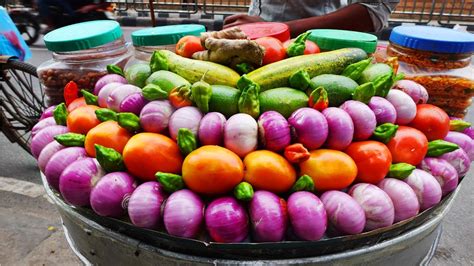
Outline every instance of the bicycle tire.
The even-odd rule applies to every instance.
[[[20,33],[24,39],[27,45],[31,45],[35,43],[39,38],[40,36],[40,32],[41,28],[39,23],[36,18],[32,15],[28,13],[24,12],[16,12],[9,14],[12,20],[18,29]],[[29,26],[33,29],[33,33],[31,36],[29,31],[25,28],[23,28],[27,26]],[[23,34],[24,34],[26,33],[29,38],[25,38]],[[27,25],[20,24],[24,21]]]

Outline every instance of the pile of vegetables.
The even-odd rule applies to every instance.
[[[48,108],[32,131],[31,150],[50,186],[60,192],[65,201],[74,206],[91,207],[98,215],[119,218],[128,216],[135,226],[164,231],[174,236],[228,243],[245,241],[268,242],[296,239],[315,241],[325,236],[352,235],[385,227],[410,218],[438,204],[444,196],[456,189],[460,179],[467,173],[474,158],[473,131],[468,122],[449,117],[442,109],[426,103],[429,97],[422,85],[400,78],[389,65],[372,63],[360,49],[342,49],[331,52],[293,57],[264,66],[242,76],[223,65],[181,57],[169,51],[156,51],[145,73],[140,74],[110,66],[109,73],[97,82],[93,92],[81,90],[72,82],[65,87],[65,103]]]

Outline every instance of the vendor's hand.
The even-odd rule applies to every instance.
[[[264,21],[263,19],[258,16],[251,16],[244,14],[237,14],[235,15],[230,16],[226,18],[225,17],[223,29],[224,28],[227,28],[237,26],[239,25],[251,23]]]

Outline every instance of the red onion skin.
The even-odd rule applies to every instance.
[[[53,106],[50,106],[46,109],[44,110],[39,119],[40,121],[50,117],[53,117],[53,112],[56,107],[56,105],[51,105]]]
[[[98,97],[98,102],[99,106],[104,108],[108,108],[107,101],[110,94],[117,88],[123,85],[122,83],[112,82],[114,83],[110,83],[101,88],[97,95]]]
[[[423,104],[427,103],[429,96],[427,91],[424,86],[411,80],[398,80],[391,89],[397,89],[402,91],[409,95],[415,103],[416,104]]]
[[[377,186],[387,193],[393,203],[395,212],[395,216],[394,223],[408,219],[415,216],[419,213],[420,205],[417,198],[416,194],[410,186],[404,182],[400,180],[392,178],[386,178],[379,182]]]
[[[120,112],[130,112],[139,115],[144,106],[149,102],[143,97],[143,96],[141,92],[137,92],[132,94],[131,94],[124,98],[121,103],[119,107]]]
[[[333,190],[325,192],[321,196],[321,200],[325,207],[329,223],[340,233],[347,235],[353,235],[363,232],[366,222],[365,212],[362,208],[352,197],[345,193],[340,191]]]
[[[108,74],[102,77],[96,82],[93,93],[96,95],[98,95],[101,89],[105,86],[111,83],[117,83],[126,84],[128,83],[126,79],[123,77],[117,74]]]
[[[253,197],[250,202],[249,210],[253,231],[253,239],[257,242],[275,242],[282,241],[284,238],[288,223],[287,205],[284,199],[278,197],[277,195],[267,191],[260,190],[255,192]]]
[[[59,189],[64,199],[73,206],[88,206],[90,203],[90,195],[93,187],[101,177],[105,175],[105,172],[95,158],[83,158],[71,163],[62,173],[59,179]]]
[[[443,159],[437,158],[432,158],[428,157],[423,159],[423,160],[418,167],[419,168],[433,175],[440,185],[442,190],[442,196],[443,196],[456,189],[458,185],[459,179],[458,174],[455,168],[447,161]]]
[[[468,156],[466,152],[462,149],[457,149],[457,150],[444,154],[437,158],[443,159],[447,161],[455,168],[458,173],[458,176],[461,177],[465,176],[468,172],[470,168],[471,161]]]
[[[343,150],[347,148],[351,143],[353,138],[354,132],[354,125],[352,120],[348,113],[341,109],[336,107],[329,107],[322,111],[322,113],[325,117],[327,121],[328,127],[328,135],[326,141],[326,146],[331,149],[338,150]]]
[[[129,201],[128,206],[128,213],[131,221],[134,225],[138,227],[151,229],[155,229],[159,226],[161,219],[161,207],[163,203],[166,198],[166,194],[161,186],[158,182],[154,181],[150,181],[142,184],[137,187],[132,194]]]
[[[393,90],[391,89],[388,94],[386,98],[394,107],[397,113],[396,125],[406,125],[410,123],[414,119],[416,115],[416,104],[409,95],[404,92],[400,90]]]
[[[45,146],[38,157],[38,166],[41,171],[44,172],[47,164],[53,155],[60,150],[64,149],[66,147],[56,142],[58,141],[53,141],[49,143],[49,144]]]
[[[199,196],[195,193],[188,189],[184,189],[175,192],[169,196],[165,204],[163,215],[165,228],[170,235],[188,238],[195,238],[201,229],[201,225],[203,224],[204,216],[204,204]]]
[[[122,101],[130,95],[136,93],[140,93],[141,91],[142,90],[138,87],[133,85],[127,84],[120,86],[113,90],[112,90],[107,99],[107,104],[108,108],[117,112],[119,112]]]
[[[45,128],[50,126],[57,125],[55,121],[54,117],[50,117],[39,121],[38,123],[34,125],[31,131],[31,136],[32,138],[40,131]]]
[[[160,101],[153,101],[147,104],[143,108],[140,113],[140,124],[142,128],[145,132],[159,133],[168,127],[170,118],[173,113],[175,109],[168,100],[164,100]]]
[[[444,139],[446,141],[451,142],[456,144],[465,151],[471,161],[473,161],[474,159],[474,141],[467,135],[461,132],[449,131],[447,135]]]
[[[226,119],[224,115],[220,113],[216,112],[210,112],[205,115],[200,122],[198,133],[199,138],[201,145],[217,145],[222,146],[223,142],[225,125],[226,123]]]
[[[90,204],[95,213],[101,216],[105,216],[119,218],[125,215],[128,205],[128,201],[131,195],[137,186],[133,176],[132,176],[126,172],[112,172],[102,177],[91,191],[90,200]]]
[[[68,131],[67,127],[58,125],[52,125],[54,126],[49,126],[44,128],[41,130],[32,138],[31,143],[31,152],[35,158],[39,158],[38,157],[45,146],[51,142],[54,141],[54,137],[57,135],[63,134],[68,132]]]
[[[464,135],[465,134],[471,138],[472,139],[474,139],[474,128],[472,127],[470,127],[463,130]]]
[[[312,108],[305,107],[294,111],[288,119],[288,122],[292,128],[293,133],[296,137],[298,142],[302,144],[309,150],[313,150],[318,148],[322,146],[326,140],[328,136],[328,124],[326,118],[318,111]]]
[[[258,122],[259,133],[260,139],[266,149],[277,152],[282,150],[291,143],[290,127],[287,121],[280,113],[273,111],[267,111],[260,115]]]
[[[69,147],[63,149],[59,151],[54,154],[46,165],[44,173],[49,185],[59,191],[59,179],[63,171],[72,163],[77,160],[87,157],[85,149],[81,147]]]
[[[258,125],[254,118],[247,114],[241,113],[232,116],[227,120],[226,125],[224,131],[224,146],[228,149],[235,153],[242,158],[252,151],[256,150],[258,142]]]
[[[437,180],[433,176],[427,172],[419,169],[415,169],[404,181],[414,190],[417,196],[418,200],[420,204],[420,211],[423,211],[434,206],[440,202],[442,196],[442,192],[441,187]]]
[[[199,124],[203,116],[201,112],[197,107],[191,106],[187,106],[178,109],[171,115],[169,123],[169,130],[171,138],[176,141],[177,139],[178,132],[180,128],[186,128],[190,130],[197,136],[198,132]]]
[[[364,183],[360,183],[355,185],[349,190],[349,194],[357,201],[364,210],[366,219],[365,231],[369,231],[389,226],[393,224],[395,215],[394,206],[392,201],[389,196],[383,190],[376,186],[371,184]]]
[[[245,208],[233,197],[228,196],[226,197],[218,198],[211,202],[206,209],[205,216],[206,227],[212,239],[217,242],[224,243],[235,243],[243,241],[247,237],[249,229],[249,219]]]
[[[397,116],[396,110],[394,106],[387,100],[384,98],[377,96],[373,96],[375,97],[372,97],[368,105],[369,107],[374,113],[376,117],[377,125],[380,125],[386,123],[390,123],[394,124],[396,122]]]
[[[310,192],[304,191],[300,191],[292,194],[288,199],[288,203],[287,203],[289,219],[295,234],[301,239],[309,241],[315,241],[322,238],[327,228],[327,217],[325,207],[319,198]]]
[[[349,100],[340,106],[340,108],[347,112],[350,116],[353,122],[354,126],[354,140],[365,140],[371,137],[375,129],[377,124],[375,115],[373,111],[365,104],[359,101]]]

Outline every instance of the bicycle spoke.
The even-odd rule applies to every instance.
[[[34,110],[39,113],[42,111],[38,108],[33,104],[32,104],[23,97],[22,98],[16,87],[8,80],[6,80],[6,82],[9,86],[12,91],[23,101],[23,105],[27,105]],[[22,90],[21,86],[20,89]],[[9,72],[11,72],[10,70]],[[16,77],[15,78],[16,80]]]

